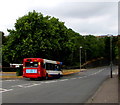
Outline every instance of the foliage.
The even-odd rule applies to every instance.
[[[58,21],[60,20],[54,17],[46,16],[45,15],[44,17],[42,13],[38,13],[36,11],[30,12],[26,15],[17,19],[15,25],[15,29],[8,29],[9,35],[4,42],[2,50],[3,50],[2,55],[3,53],[3,61],[9,63],[22,63],[23,58],[32,57],[43,58],[61,61],[64,62],[65,65],[69,65],[73,66],[74,65],[78,65],[79,63],[80,53],[79,55],[80,46],[82,46],[82,63],[83,63],[87,60],[89,60],[95,58],[104,57],[108,57],[109,55],[109,51],[107,51],[109,48],[109,39],[108,37],[104,38],[98,38],[92,35],[89,35],[83,36],[78,33],[77,33],[71,29],[68,29],[64,24],[64,22]],[[115,50],[117,55],[117,50],[115,45],[113,50]],[[116,39],[114,39],[113,43],[115,44],[116,43]]]
[[[67,50],[68,52],[70,45],[71,47],[70,43],[66,43],[69,41],[67,33],[67,29],[64,24],[65,23],[58,21],[60,20],[53,17],[47,16],[44,17],[41,13],[34,12],[29,12],[28,15],[22,16],[24,17],[19,18],[15,24],[15,30],[8,30],[10,33],[9,38],[6,45],[3,48],[3,53],[4,61],[9,62],[15,62],[22,63],[22,59],[24,58],[31,57],[38,57],[50,59],[59,60],[63,60],[61,57],[63,53],[64,50]],[[66,58],[68,54],[66,52]]]

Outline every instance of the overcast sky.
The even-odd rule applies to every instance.
[[[97,35],[104,35],[108,34],[117,35],[118,33],[118,1],[120,0],[105,0],[107,2],[104,2],[104,0],[3,0],[0,3],[0,14],[1,12],[0,19],[0,31],[3,31],[6,35],[10,34],[7,32],[7,29],[14,29],[14,24],[18,18],[23,16],[27,14],[30,11],[36,10],[36,12],[40,12],[44,15],[50,15],[48,16],[59,18],[60,21],[65,22],[65,25],[69,28],[73,29],[74,31],[79,33],[82,35],[90,35],[88,34]]]

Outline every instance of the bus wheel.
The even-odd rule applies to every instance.
[[[37,80],[38,81],[39,81],[43,79],[39,77],[35,79]]]
[[[47,73],[45,79],[48,80],[49,78]]]
[[[60,78],[60,74],[58,74],[57,76],[58,80]]]
[[[35,80],[35,78],[30,78],[30,80]]]

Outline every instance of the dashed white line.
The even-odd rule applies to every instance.
[[[11,91],[14,89],[6,89],[0,88],[0,93]]]
[[[58,80],[61,81],[66,81],[70,79],[61,79],[63,80]]]
[[[42,83],[48,83],[59,82],[57,80],[55,81],[47,81]]]
[[[99,73],[103,71],[104,70],[106,69],[102,69],[94,73],[89,75],[89,76],[98,74]]]
[[[42,85],[40,84],[34,84],[32,85],[27,86],[23,87],[26,88],[35,86]]]
[[[29,86],[34,84],[28,83],[28,84],[24,84],[11,86],[12,87],[24,87]]]
[[[19,80],[3,80],[6,81],[10,82],[17,81]]]
[[[78,79],[76,78],[70,78],[74,80],[74,79]]]

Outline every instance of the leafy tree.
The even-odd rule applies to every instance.
[[[49,59],[58,60],[64,61],[66,59],[62,59],[65,57],[61,57],[63,54],[67,57],[68,54],[63,52],[69,49],[68,43],[67,43],[69,40],[69,38],[67,34],[67,29],[63,22],[60,22],[59,19],[53,18],[55,17],[45,16],[45,17],[40,13],[38,13],[35,11],[31,12],[30,12],[26,15],[18,19],[15,24],[15,29],[13,30],[8,30],[10,34],[6,45],[3,48],[3,55],[4,61],[9,62],[15,62],[22,63],[22,59],[24,58],[31,57],[38,57],[45,58]]]
[[[9,35],[7,38],[3,36],[4,45],[3,46],[2,51],[3,57],[3,61],[9,63],[22,63],[23,58],[33,57],[50,59],[64,62],[65,65],[72,66],[79,66],[79,60],[80,56],[79,52],[80,50],[80,46],[82,46],[82,62],[83,64],[86,60],[90,60],[96,58],[102,57],[109,58],[110,41],[109,37],[101,38],[96,37],[92,35],[83,36],[76,32],[71,29],[68,29],[64,24],[64,22],[58,21],[60,20],[54,17],[46,16],[45,15],[44,17],[42,13],[38,13],[36,11],[30,12],[22,17],[18,18],[16,21],[15,25],[15,29],[8,29]],[[118,51],[117,50],[116,43],[117,39],[113,37],[113,52],[114,50],[113,56],[116,56]]]

